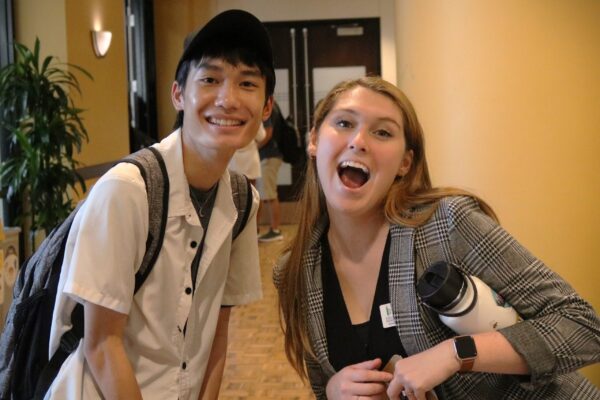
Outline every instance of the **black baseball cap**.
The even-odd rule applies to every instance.
[[[223,12],[215,16],[208,22],[186,42],[185,48],[177,66],[176,73],[176,78],[183,62],[188,60],[201,58],[205,48],[219,42],[219,44],[229,48],[248,48],[253,50],[261,61],[267,66],[274,77],[274,70],[272,50],[271,44],[268,33],[262,23],[254,15],[242,10],[231,9]]]

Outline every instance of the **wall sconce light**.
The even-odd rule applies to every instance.
[[[91,32],[94,51],[97,57],[100,58],[104,57],[109,49],[112,37],[112,33],[109,31],[99,31],[93,30]]]

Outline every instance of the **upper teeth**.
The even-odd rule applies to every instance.
[[[369,169],[363,164],[358,162],[352,161],[343,161],[340,165],[341,168],[351,167],[354,168],[361,169],[365,174],[369,174]]]
[[[211,123],[223,126],[228,126],[239,125],[242,123],[238,120],[222,119],[210,118],[209,120]]]

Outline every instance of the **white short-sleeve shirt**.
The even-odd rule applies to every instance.
[[[75,219],[69,235],[59,284],[50,341],[50,355],[57,349],[61,334],[70,328],[70,314],[76,303],[92,302],[129,316],[124,335],[124,344],[144,399],[197,399],[200,390],[212,345],[221,304],[241,305],[258,299],[262,296],[256,232],[256,213],[259,195],[252,189],[253,205],[246,227],[232,244],[232,229],[238,213],[233,202],[228,171],[221,177],[198,271],[195,292],[191,295],[191,265],[199,243],[204,232],[189,196],[189,187],[183,171],[181,135],[179,129],[155,146],[164,157],[170,184],[168,217],[164,242],[155,266],[140,290],[133,297],[135,273],[143,258],[148,230],[148,206],[144,183],[137,167],[126,163],[118,164],[97,182]],[[46,396],[53,399],[93,399],[102,397],[94,381],[83,354],[83,347],[81,342],[76,351],[66,360]]]
[[[250,179],[256,180],[261,177],[261,166],[258,148],[257,144],[264,140],[266,133],[263,125],[261,124],[254,139],[249,144],[235,152],[230,161],[228,167],[232,171],[245,175]]]

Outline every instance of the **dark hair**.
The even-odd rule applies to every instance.
[[[273,94],[275,85],[275,77],[273,69],[260,58],[254,50],[247,48],[228,48],[219,43],[214,44],[206,47],[201,55],[197,58],[186,60],[182,62],[176,76],[176,80],[182,91],[185,86],[191,66],[196,65],[203,59],[208,58],[220,58],[232,65],[244,64],[250,66],[254,66],[258,68],[266,81],[265,94],[265,102]],[[183,110],[179,110],[177,114],[173,129],[181,128],[183,122]]]

